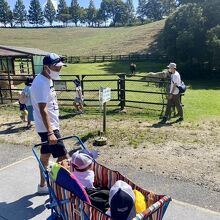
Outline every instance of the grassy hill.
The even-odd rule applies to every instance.
[[[154,43],[155,38],[160,31],[164,26],[164,20],[144,25],[131,27],[107,28],[59,28],[31,29],[0,29],[0,41],[2,45],[8,45],[29,47],[33,47],[48,51],[52,51],[64,55],[93,55],[116,54],[127,54],[135,52],[142,53],[146,52],[150,46]]]

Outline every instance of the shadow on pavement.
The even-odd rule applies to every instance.
[[[37,193],[33,194],[27,195],[21,198],[16,201],[9,203],[4,202],[0,202],[0,219],[9,220],[17,220],[21,219],[24,220],[28,220],[33,218],[41,213],[45,210],[44,204],[38,206],[34,208],[32,207],[33,203],[32,201],[29,201],[33,198],[37,196],[40,196]]]

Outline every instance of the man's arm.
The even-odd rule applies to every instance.
[[[176,88],[177,84],[178,83],[174,83],[173,86],[171,93],[172,94],[173,94]]]
[[[53,130],[51,126],[50,120],[48,112],[47,104],[45,103],[38,103],[39,108],[42,119],[45,126],[48,132],[48,140],[50,145],[53,145],[57,143],[57,139],[55,135],[54,134]]]
[[[176,88],[177,84],[177,77],[178,76],[174,75],[172,76],[171,77],[171,81],[173,82],[173,86],[171,91],[170,92],[169,99],[171,99]]]

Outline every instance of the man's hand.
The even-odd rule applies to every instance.
[[[57,144],[57,137],[53,134],[48,136],[49,145],[53,145]]]

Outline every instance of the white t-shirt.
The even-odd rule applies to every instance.
[[[180,75],[176,70],[175,73],[171,74],[171,80],[170,93],[171,93],[175,82],[177,85],[177,86],[181,85],[181,79]],[[176,87],[173,93],[174,95],[179,94],[179,89]]]
[[[30,88],[32,87],[28,86],[25,86],[25,87],[22,92],[25,93],[23,94],[27,97],[27,101],[26,104],[25,102],[26,106],[31,106],[32,105],[31,101]]]
[[[79,98],[83,100],[82,90],[81,86],[77,86],[79,87],[76,87],[76,98]]]
[[[39,108],[38,103],[46,103],[47,105],[50,122],[53,130],[59,129],[59,112],[56,93],[53,84],[52,80],[51,80],[47,78],[41,74],[38,74],[35,78],[32,84],[31,89],[31,99],[34,112],[35,123],[37,132],[47,132],[47,130],[43,122],[42,116],[41,116]]]
[[[83,186],[85,188],[94,188],[94,184],[93,186],[94,180],[94,171],[92,170],[87,170],[82,172],[74,171],[73,173]]]

